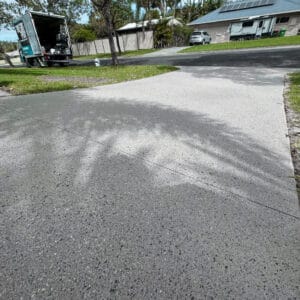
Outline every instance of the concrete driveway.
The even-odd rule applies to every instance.
[[[201,299],[205,298],[282,299],[300,297],[299,288],[299,229],[300,217],[289,147],[283,102],[283,79],[285,71],[250,68],[186,67],[179,71],[141,80],[96,88],[27,96],[0,98],[0,298],[67,299],[99,298],[104,299]]]

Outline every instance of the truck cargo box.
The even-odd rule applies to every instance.
[[[25,62],[29,66],[38,65],[43,66],[47,65],[50,66],[55,63],[59,63],[60,65],[67,64],[70,59],[72,59],[72,55],[71,42],[65,17],[48,13],[37,12],[28,12],[15,21],[14,24],[19,40],[19,48],[21,60]]]

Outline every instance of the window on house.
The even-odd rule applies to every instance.
[[[259,24],[259,28],[262,28],[263,25],[263,21],[260,21]]]
[[[279,17],[281,18],[277,18],[276,21],[277,25],[279,23],[288,23],[289,21],[289,17]]]
[[[252,27],[254,22],[252,21],[246,21],[248,22],[244,22],[242,26],[243,27]]]

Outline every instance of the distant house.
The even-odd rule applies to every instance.
[[[149,20],[138,22],[139,23],[132,22],[134,23],[129,23],[125,25],[118,29],[117,28],[117,32],[120,34],[131,33],[139,32],[145,30],[149,30],[151,24],[152,26],[157,25],[162,19],[152,19],[150,22]],[[176,19],[172,17],[166,17],[168,18],[164,18],[164,20],[168,20],[167,24],[170,26],[182,26],[182,23]]]
[[[187,24],[197,30],[204,30],[208,31],[212,38],[212,43],[225,42],[230,40],[249,39],[257,37],[272,35],[283,35],[290,36],[300,34],[300,0],[227,0],[222,7],[207,14]]]

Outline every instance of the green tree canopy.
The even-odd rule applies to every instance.
[[[8,8],[8,4],[6,2],[2,1],[0,3],[0,25],[4,26],[8,26],[10,23],[12,19],[12,15],[9,11]]]
[[[13,0],[11,1],[0,4],[0,12],[2,7],[4,15],[6,19],[10,20],[14,17],[16,17],[22,14],[27,10],[39,11],[44,12],[49,12],[60,15],[64,15],[66,17],[69,24],[76,21],[80,20],[81,16],[88,11],[89,7],[87,4],[87,0]]]
[[[83,42],[94,41],[96,38],[96,33],[90,28],[87,27],[89,26],[81,25],[79,26],[77,25],[72,33],[72,40],[74,40],[76,42]],[[77,30],[76,28],[77,26]]]

